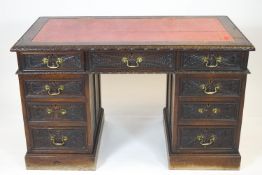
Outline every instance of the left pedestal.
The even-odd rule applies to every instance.
[[[32,55],[27,55],[20,58],[25,62],[29,59],[31,66],[36,61],[49,68],[41,71],[18,71],[24,122],[27,145],[27,152],[25,158],[27,169],[57,169],[80,170],[95,170],[100,138],[103,125],[103,110],[101,106],[100,83],[100,74],[86,74],[85,72],[57,71],[52,71],[58,69],[59,66],[52,65],[51,63],[44,63],[44,59],[35,59]],[[66,58],[58,58],[66,61]],[[68,66],[74,66],[73,63]]]

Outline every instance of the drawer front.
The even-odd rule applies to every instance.
[[[55,98],[62,97],[66,97],[83,96],[84,94],[84,80],[79,80],[73,79],[75,80],[25,80],[25,93],[27,97],[50,97]]]
[[[90,52],[89,54],[92,64],[91,70],[93,71],[97,71],[101,72],[106,71],[118,72],[129,71],[142,71],[140,72],[147,71],[151,72],[158,71],[172,71],[175,69],[174,62],[174,53],[172,52],[160,52],[162,51],[156,52],[145,51],[137,52],[126,52],[122,51],[116,52],[111,52],[107,51],[109,52]]]
[[[235,129],[233,128],[198,128],[184,127],[179,129],[179,148],[186,149],[199,149],[203,150],[218,149],[233,149],[234,147],[234,139]]]
[[[35,128],[31,129],[32,139],[33,145],[32,149],[35,150],[73,150],[77,151],[77,150],[81,151],[86,149],[86,132],[85,128],[79,128],[75,129],[70,128],[68,129],[46,128]]]
[[[239,108],[239,103],[233,102],[185,102],[181,104],[181,111],[180,113],[181,119],[208,119],[206,120],[212,119],[231,120],[237,120]]]
[[[185,70],[197,70],[201,71],[202,70],[206,71],[210,70],[210,71],[214,70],[219,71],[235,71],[246,70],[247,68],[247,59],[248,59],[245,53],[241,52],[183,52],[181,55],[181,68]]]
[[[28,102],[26,106],[27,106],[28,115],[29,117],[29,121],[84,121],[86,118],[86,112],[84,103],[38,103]]]
[[[241,80],[239,79],[222,79],[224,78],[219,79],[217,78],[209,79],[193,78],[195,79],[186,78],[181,80],[181,94],[179,95],[186,96],[239,96],[240,94]]]
[[[72,70],[79,71],[84,70],[84,66],[83,55],[82,53],[44,53],[30,54],[24,53],[22,54],[21,54],[19,59],[23,59],[20,62],[21,66],[19,67],[23,70],[26,70],[31,71],[29,70],[35,71],[39,70],[40,71],[68,71]]]

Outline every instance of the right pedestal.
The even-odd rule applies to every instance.
[[[167,96],[166,107],[164,110],[164,122],[169,160],[169,169],[239,169],[241,160],[241,157],[238,150],[243,107],[245,85],[246,81],[246,74],[236,73],[192,73],[183,72],[185,73],[167,74]]]

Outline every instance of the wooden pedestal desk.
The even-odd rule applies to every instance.
[[[167,80],[166,105],[164,109],[164,122],[170,169],[238,169],[240,165],[239,142],[243,110],[248,58],[249,52],[255,50],[253,46],[229,19],[223,16],[215,17],[202,17],[40,17],[11,49],[17,53],[19,69],[17,73],[19,77],[22,106],[27,146],[27,152],[25,158],[27,169],[68,169],[95,170],[100,138],[103,126],[103,110],[101,106],[100,73],[162,73],[167,74]]]

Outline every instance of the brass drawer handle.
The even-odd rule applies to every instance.
[[[67,140],[68,142],[68,137],[66,136],[62,136],[61,139],[57,139],[55,136],[51,136],[50,139],[51,143],[56,146],[63,146],[66,142]]]
[[[208,146],[214,144],[216,140],[216,136],[213,134],[211,135],[209,139],[205,138],[205,136],[201,134],[202,135],[198,135],[196,138],[197,141],[199,141],[199,144],[203,146]]]
[[[202,114],[208,111],[206,108],[198,108],[198,112]]]
[[[200,84],[200,87],[203,91],[205,94],[210,95],[216,94],[220,89],[220,86],[219,85],[215,85],[213,89],[215,90],[212,91],[211,92],[207,86],[209,85],[202,84],[201,86]]]
[[[222,57],[220,56],[214,58],[215,60],[215,64],[211,64],[210,62],[210,58],[207,56],[206,56],[202,58],[202,62],[204,63],[206,67],[211,68],[216,68],[222,61]]]
[[[197,111],[202,114],[209,111],[208,110],[207,108],[198,108],[198,110]],[[218,108],[212,108],[211,112],[214,114],[218,114],[221,110]],[[208,107],[208,106],[207,105],[207,107]]]
[[[64,90],[64,86],[62,85],[61,85],[57,88],[57,92],[51,92],[51,87],[49,85],[45,85],[45,87],[44,87],[48,94],[48,95],[52,96],[56,96],[62,94],[60,93]]]
[[[122,62],[126,64],[128,66],[126,67],[133,68],[139,67],[139,65],[142,61],[143,63],[143,58],[139,56],[139,57],[136,58],[136,65],[131,65],[129,62],[129,61],[128,57],[124,57],[122,58]]]
[[[49,58],[46,58],[46,57],[42,59],[43,64],[45,64],[48,68],[52,69],[56,69],[60,67],[64,61],[63,60],[62,58],[57,58],[57,60],[50,65]]]
[[[56,110],[62,115],[63,115],[67,114],[67,110],[65,109],[59,109],[61,110]],[[49,115],[53,113],[54,112],[55,112],[53,109],[49,108],[46,109],[47,113],[48,115],[49,113]]]

